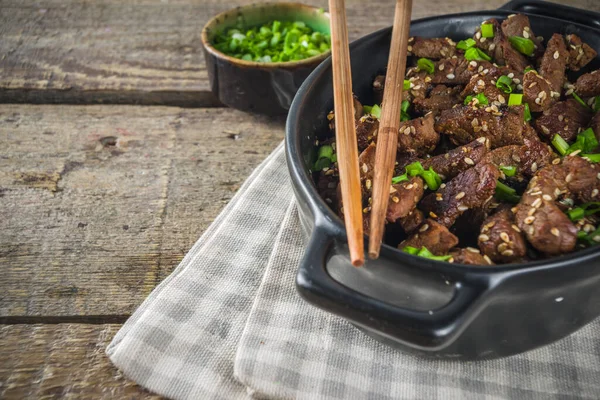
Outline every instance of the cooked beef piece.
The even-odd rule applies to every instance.
[[[338,203],[338,193],[337,189],[338,187],[339,177],[332,175],[319,174],[317,181],[317,188],[318,192],[323,199],[331,206],[334,211],[337,211]]]
[[[506,76],[512,80],[514,85],[520,87],[523,77],[522,72],[516,72],[507,67],[496,67],[494,66],[489,69],[487,74],[478,74],[474,75],[464,89],[461,94],[463,98],[469,95],[483,93],[487,98],[489,102],[489,105],[495,104],[497,107],[507,103],[509,95],[504,93],[503,91],[496,87],[497,79],[502,76]]]
[[[534,112],[540,112],[546,110],[560,98],[560,93],[552,90],[550,81],[540,75],[535,71],[532,70],[527,72],[524,76],[523,81],[523,101],[528,104],[531,111]]]
[[[427,219],[419,228],[417,232],[399,244],[397,248],[402,249],[407,246],[411,246],[420,249],[425,246],[429,251],[435,255],[447,255],[450,249],[457,245],[459,241],[457,237],[450,232],[446,227],[441,225],[432,219]]]
[[[509,263],[517,261],[523,258],[526,254],[526,243],[522,232],[515,223],[514,215],[509,208],[501,208],[498,212],[487,218],[482,225],[480,234],[478,238],[478,244],[483,254],[487,255],[493,261],[499,263]]]
[[[486,259],[485,257],[481,255],[479,250],[475,248],[467,247],[469,248],[456,248],[451,251],[449,255],[452,255],[453,263],[463,264],[468,265],[491,265],[493,264],[489,258]]]
[[[498,64],[507,66],[518,71],[523,71],[529,63],[526,58],[526,57],[514,49],[503,32],[500,25],[496,19],[491,19],[485,22],[494,25],[494,38],[485,38],[481,36],[481,27],[477,28],[474,38],[477,42],[477,46],[487,52],[494,60]]]
[[[451,150],[446,153],[422,160],[421,163],[426,170],[430,167],[441,176],[443,180],[450,180],[463,171],[470,168],[481,160],[489,150],[490,144],[488,139],[481,137],[465,145]]]
[[[600,198],[600,180],[598,176],[600,172],[600,165],[596,163],[591,163],[581,157],[573,156],[568,156],[563,159],[562,165],[566,173],[565,179],[568,189],[576,200],[584,203],[592,201],[598,201]]]
[[[444,85],[437,85],[432,89],[427,98],[420,98],[413,101],[415,111],[421,114],[425,114],[432,112],[436,115],[443,110],[452,108],[456,104],[461,102],[459,95],[460,91],[460,87],[457,86],[453,87],[448,87]]]
[[[549,41],[548,41],[546,50],[542,58],[540,68],[540,74],[550,82],[551,90],[560,93],[562,89],[565,78],[566,65],[569,59],[569,52],[567,51],[563,37],[559,34],[555,33]]]
[[[426,154],[434,150],[439,140],[439,135],[434,129],[434,117],[431,112],[423,117],[418,118],[403,122],[401,122],[398,134],[398,153],[410,155],[421,156]]]
[[[500,175],[499,169],[495,166],[489,163],[484,164],[480,163],[473,168],[468,169],[458,175],[439,189],[436,193],[432,193],[426,196],[421,203],[420,208],[429,215],[445,226],[448,227],[452,226],[458,217],[468,209],[484,207],[492,198],[494,194],[496,185],[496,181]]]
[[[579,96],[584,97],[589,97],[596,96],[600,95],[600,70],[596,70],[594,71],[583,75],[578,78],[575,84],[575,91]]]
[[[444,59],[437,62],[435,67],[435,71],[431,82],[434,84],[442,84],[451,86],[458,85],[464,85],[468,83],[472,76],[478,73],[483,74],[487,73],[493,64],[487,61],[471,61],[467,60],[462,56],[458,57]]]
[[[424,189],[424,185],[422,179],[419,177],[413,177],[408,181],[402,182],[398,184],[394,184],[390,190],[390,197],[386,214],[386,218],[389,222],[394,223],[399,219],[408,216],[413,210],[422,197]]]
[[[597,52],[585,43],[583,43],[580,37],[575,34],[570,34],[565,37],[568,46],[568,50],[570,54],[568,68],[573,71],[577,71],[585,66],[597,56]]]
[[[355,120],[356,120],[360,119],[363,115],[364,114],[363,107],[358,99],[354,94],[353,100],[354,110],[354,114]],[[335,119],[334,112],[332,109],[327,116],[327,118],[329,121],[329,128],[332,130],[336,129],[335,128]]]
[[[420,99],[425,98],[428,91],[431,87],[431,76],[428,76],[427,71],[420,71],[416,68],[409,68],[406,74],[406,78],[410,83],[410,89],[403,91],[403,95],[402,99],[412,101],[416,99]]]
[[[568,142],[572,142],[575,138],[580,128],[585,128],[588,124],[592,116],[588,108],[583,106],[576,99],[570,98],[568,100],[556,103],[543,113],[543,115],[536,119],[534,124],[537,132],[550,139],[557,133]]]
[[[361,180],[372,179],[375,162],[376,151],[376,147],[374,143],[371,143],[367,148],[362,151],[359,156],[359,167],[361,178]]]
[[[369,116],[362,116],[356,123],[356,133],[358,145],[358,150],[363,151],[370,143],[374,141],[379,127],[379,122],[376,118]]]
[[[498,107],[492,104],[491,106],[478,108],[470,106],[459,106],[442,112],[435,126],[436,131],[449,135],[451,141],[457,145],[469,143],[479,137],[487,137],[490,141],[492,148],[513,144],[522,144],[523,118],[524,106]]]
[[[498,148],[488,153],[483,157],[482,162],[488,162],[498,166],[516,166],[518,174],[526,177],[530,177],[534,175],[536,171],[551,163],[551,161],[557,157],[546,144],[536,139],[526,139],[527,143],[523,145],[511,145]]]
[[[373,82],[372,87],[373,85],[374,100],[376,104],[381,104],[383,97],[384,88],[385,84],[385,79],[386,79],[385,75],[378,75]]]
[[[435,60],[445,58],[452,57],[456,52],[456,43],[449,38],[433,38],[411,37],[408,41],[408,55],[413,55],[417,57],[422,57]]]
[[[600,140],[600,111],[599,109],[594,115],[590,122],[589,126],[591,127],[594,132],[596,136],[596,138]]]
[[[403,229],[405,233],[410,234],[415,230],[422,224],[425,219],[423,212],[416,208],[415,208],[405,217],[401,218],[397,221]]]
[[[508,38],[512,36],[517,36],[529,39],[533,41],[536,47],[534,56],[541,56],[544,51],[544,47],[542,43],[535,35],[531,29],[529,19],[526,15],[520,14],[513,14],[503,21],[501,25],[502,31],[505,37]]]

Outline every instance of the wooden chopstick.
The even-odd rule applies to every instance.
[[[364,264],[363,220],[357,142],[355,127],[351,69],[345,6],[345,0],[329,0],[329,6],[331,18],[331,42],[334,100],[334,110],[337,158],[342,196],[343,210],[351,261],[354,266],[360,266]]]
[[[396,4],[393,29],[381,110],[381,116],[377,139],[372,198],[372,205],[369,240],[369,257],[375,259],[379,257],[384,228],[386,211],[388,205],[391,181],[395,164],[401,109],[403,87],[406,65],[407,52],[412,6],[412,0],[397,0]]]

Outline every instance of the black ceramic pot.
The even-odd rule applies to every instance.
[[[482,267],[444,263],[416,257],[384,244],[379,260],[368,260],[363,268],[351,267],[346,236],[342,222],[318,195],[308,167],[314,154],[314,138],[327,130],[326,113],[333,108],[331,63],[328,59],[313,72],[300,89],[292,105],[287,121],[286,142],[287,159],[304,229],[310,240],[297,276],[297,289],[306,300],[321,308],[346,318],[366,333],[390,345],[436,357],[472,359],[495,358],[519,353],[553,342],[577,330],[600,315],[600,246],[549,260],[523,264]],[[411,35],[431,37],[447,36],[457,41],[469,37],[483,20],[490,18],[505,19],[509,14],[517,12],[536,12],[544,15],[529,15],[534,33],[548,38],[554,33],[575,33],[600,53],[600,16],[591,12],[534,1],[515,1],[498,10],[434,17],[411,22]],[[371,83],[376,75],[384,70],[387,62],[391,29],[385,29],[358,40],[351,45],[351,54],[354,91],[365,104],[373,103]],[[600,59],[592,62],[592,68],[600,68]]]

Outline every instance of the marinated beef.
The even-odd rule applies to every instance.
[[[459,106],[442,112],[435,126],[436,131],[449,135],[450,139],[454,144],[459,145],[468,143],[479,137],[485,137],[489,139],[492,148],[513,144],[522,144],[523,118],[524,106],[510,106],[512,107],[491,105],[486,107]]]
[[[526,255],[526,242],[522,233],[515,223],[514,215],[509,208],[501,208],[498,212],[487,218],[482,225],[480,234],[478,238],[478,244],[481,252],[497,263],[509,263],[518,261]]]
[[[441,225],[432,219],[428,219],[419,227],[418,231],[402,242],[398,246],[399,249],[409,246],[420,249],[425,246],[429,251],[435,255],[446,255],[449,253],[450,249],[457,245],[459,241],[457,237],[450,232],[446,227]]]
[[[521,14],[513,14],[503,21],[501,25],[502,31],[505,37],[508,38],[512,36],[517,36],[532,40],[534,42],[535,48],[534,56],[541,56],[544,51],[544,46],[538,37],[536,37],[530,26],[529,18],[525,15]]]
[[[481,164],[462,172],[435,192],[424,197],[419,208],[446,227],[452,226],[458,217],[466,211],[470,209],[484,207],[492,198],[495,192],[496,182],[500,175],[499,169],[495,166],[489,163]]]
[[[411,37],[408,41],[408,55],[412,55],[414,56],[437,60],[454,56],[456,52],[456,43],[449,38],[433,38]]]
[[[469,265],[491,265],[493,264],[490,259],[485,257],[481,255],[480,251],[475,248],[469,247],[467,248],[456,248],[451,251],[450,254],[454,263]]]
[[[425,219],[424,213],[415,207],[406,217],[401,218],[397,221],[401,226],[405,233],[410,234],[415,230],[422,224]]]
[[[410,83],[410,89],[403,91],[403,95],[402,99],[407,100],[411,102],[417,99],[421,99],[425,98],[428,91],[431,87],[431,82],[432,78],[428,75],[426,71],[420,71],[416,68],[409,68],[407,71],[406,78]]]
[[[371,116],[362,116],[356,123],[356,133],[358,145],[358,150],[363,151],[376,137],[379,126],[379,120]]]
[[[431,152],[436,146],[439,140],[439,135],[434,129],[434,117],[431,112],[423,117],[418,118],[407,121],[401,123],[398,134],[398,153],[410,155],[421,156]]]
[[[432,167],[434,171],[440,175],[443,180],[449,180],[453,178],[461,172],[472,167],[480,162],[484,158],[490,147],[489,140],[485,138],[479,138],[467,144],[451,150],[446,153],[422,160],[421,163],[425,169]]]
[[[413,177],[408,181],[398,184],[394,184],[390,190],[390,197],[386,214],[386,219],[392,223],[396,222],[398,219],[406,217],[412,212],[416,205],[420,200],[423,194],[424,186],[422,179],[419,177]]]
[[[501,26],[496,19],[491,19],[483,23],[494,25],[494,38],[486,38],[481,36],[481,27],[478,27],[474,37],[477,43],[477,46],[488,53],[494,60],[498,64],[507,66],[518,71],[523,71],[529,64],[525,56],[514,49],[503,32]]]
[[[600,70],[596,70],[594,71],[583,75],[578,78],[575,84],[575,91],[579,96],[584,97],[589,97],[596,96],[600,95]]]
[[[438,115],[440,111],[452,108],[453,106],[461,101],[459,95],[460,91],[460,87],[457,86],[453,87],[448,87],[444,85],[436,85],[431,91],[428,97],[416,99],[413,102],[414,110],[420,114],[425,114],[432,112],[436,115]]]
[[[436,84],[442,84],[450,86],[461,85],[466,85],[474,74],[486,74],[493,65],[493,64],[487,61],[471,61],[467,60],[462,56],[459,57],[442,59],[436,63],[433,77],[431,83]]]
[[[504,75],[504,71],[502,69],[495,67],[489,68],[489,73],[484,75],[477,74],[473,76],[460,95],[464,98],[469,95],[483,93],[487,98],[490,105],[494,102],[499,106],[507,103],[508,95],[498,88],[496,86],[496,82],[499,77]],[[510,76],[511,80],[514,76],[513,72]]]
[[[527,177],[533,176],[537,170],[551,163],[551,161],[557,157],[550,149],[547,145],[538,140],[527,139],[527,143],[523,145],[515,145],[503,146],[485,154],[481,162],[489,162],[499,167],[502,166],[508,167],[513,166],[517,168],[517,174]]]
[[[524,75],[523,82],[523,101],[529,105],[530,111],[535,112],[540,112],[546,110],[560,98],[560,93],[553,90],[552,89],[550,81],[540,75],[535,71],[531,70]]]
[[[568,34],[565,38],[567,42],[568,50],[570,55],[569,60],[568,68],[573,71],[578,71],[586,65],[591,61],[597,56],[597,52],[585,43],[583,43],[580,37],[575,34]]]
[[[590,110],[582,105],[576,99],[570,98],[568,100],[556,103],[544,112],[542,116],[538,117],[535,121],[534,125],[538,133],[550,139],[557,133],[568,142],[572,142],[581,128],[585,128],[588,124],[592,116]]]
[[[583,203],[600,200],[600,178],[598,174],[600,173],[600,165],[596,163],[591,163],[581,157],[571,156],[563,158],[562,166],[566,173],[565,180],[569,191],[576,200]]]
[[[540,74],[550,82],[550,86],[552,91],[560,93],[562,89],[565,78],[565,74],[567,63],[569,59],[569,52],[567,51],[563,37],[559,34],[555,33],[549,41],[548,41],[546,50],[542,58],[540,66]]]

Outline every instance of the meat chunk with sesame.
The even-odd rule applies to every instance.
[[[557,157],[546,144],[536,139],[526,139],[527,143],[523,145],[514,145],[504,146],[491,151],[483,157],[482,162],[489,162],[499,167],[502,166],[508,167],[513,166],[517,168],[517,174],[520,176],[530,177],[534,175],[537,170],[542,168],[551,163],[551,161]]]
[[[499,106],[506,104],[509,95],[505,93],[495,85],[497,81],[501,76],[506,76],[512,80],[515,86],[521,83],[523,77],[522,73],[516,72],[506,67],[492,67],[487,74],[478,74],[474,75],[462,91],[461,95],[463,98],[469,95],[483,93],[491,104],[495,104]]]
[[[355,120],[356,120],[360,119],[363,115],[364,114],[363,107],[358,99],[354,94],[353,100],[354,112],[354,116]],[[327,114],[327,118],[329,121],[329,127],[331,130],[335,130],[335,120],[334,111],[330,111],[328,115]]]
[[[480,164],[474,167],[466,170],[457,175],[454,179],[446,183],[444,187],[440,187],[436,193],[432,193],[424,197],[420,205],[421,209],[444,226],[451,227],[460,215],[466,211],[473,208],[483,208],[492,198],[495,192],[496,182],[500,175],[499,169],[490,163]]]
[[[449,38],[434,38],[410,37],[408,43],[408,55],[412,55],[418,57],[422,57],[430,59],[437,60],[454,56],[456,52],[456,43]]]
[[[403,95],[402,99],[407,100],[411,102],[417,99],[421,99],[425,98],[427,93],[431,87],[431,78],[426,71],[420,71],[416,68],[409,68],[406,74],[406,78],[410,83],[410,88],[403,91]]]
[[[521,230],[515,225],[514,215],[510,208],[504,207],[486,219],[482,225],[478,240],[478,244],[482,253],[486,255],[493,261],[499,263],[509,263],[521,260],[526,254],[527,247],[526,242]]]
[[[566,182],[568,190],[572,193],[573,197],[580,202],[598,201],[600,199],[599,195],[600,191],[600,181],[599,177],[600,169],[600,165],[596,163],[591,163],[583,158],[574,156],[564,157],[562,165],[566,172]]]
[[[582,41],[580,37],[575,34],[570,34],[565,36],[569,53],[570,54],[568,68],[573,71],[577,71],[585,66],[597,56],[597,52],[588,45]]]
[[[550,81],[540,75],[535,71],[531,70],[524,75],[523,82],[523,101],[528,104],[531,111],[534,112],[540,112],[546,110],[560,98],[560,93],[553,90]]]
[[[414,247],[419,249],[425,247],[432,253],[439,256],[448,254],[451,248],[455,247],[459,241],[457,237],[453,234],[444,226],[431,219],[427,219],[419,228],[417,232],[399,244],[397,248],[402,249],[408,246]]]
[[[481,161],[489,150],[490,145],[488,138],[479,138],[467,144],[451,150],[446,153],[422,160],[421,163],[425,169],[433,168],[433,170],[441,176],[443,180],[448,180],[453,178],[461,172],[472,167]]]
[[[434,150],[440,138],[439,133],[434,130],[434,117],[431,112],[423,117],[418,118],[403,122],[400,125],[398,136],[398,153],[410,155],[421,156],[426,154]]]
[[[542,55],[544,51],[544,47],[542,43],[535,35],[531,28],[529,18],[523,14],[513,14],[503,21],[501,25],[502,31],[505,37],[508,38],[512,36],[517,36],[532,40],[536,48],[534,54],[534,56]]]
[[[461,101],[459,96],[460,90],[459,86],[450,87],[443,85],[436,85],[430,92],[428,97],[424,98],[414,99],[413,104],[415,111],[421,114],[425,114],[432,112],[436,115],[438,115],[440,111],[452,108],[453,106]]]
[[[448,86],[463,85],[467,84],[470,80],[472,76],[478,73],[483,74],[487,73],[493,64],[487,61],[471,61],[467,60],[462,56],[459,57],[442,59],[436,63],[433,77],[431,82],[434,84],[443,84]]]
[[[584,97],[589,97],[596,96],[600,95],[600,70],[595,70],[595,71],[581,75],[577,80],[575,84],[575,91],[579,96]]]
[[[544,112],[543,115],[536,119],[534,125],[539,134],[551,139],[556,133],[568,142],[572,142],[581,128],[586,128],[592,116],[589,109],[580,104],[577,100],[570,98],[568,100],[556,103]]]
[[[491,265],[493,264],[489,258],[487,259],[483,256],[477,248],[456,248],[451,251],[450,254],[452,257],[454,263],[462,264],[467,265]]]
[[[546,50],[541,60],[540,67],[540,74],[550,82],[551,90],[560,93],[564,84],[566,68],[569,57],[569,52],[567,51],[563,36],[555,33],[549,41],[548,41]]]
[[[491,106],[478,108],[473,106],[459,106],[442,112],[434,128],[439,132],[447,134],[454,144],[459,145],[468,143],[480,137],[485,137],[489,139],[492,148],[500,147],[511,144],[523,144],[523,139],[522,135],[523,129],[523,118],[524,106],[504,106],[498,107],[493,105]]]
[[[483,23],[494,25],[494,38],[485,38],[481,36],[481,27],[479,26],[476,31],[474,37],[477,46],[489,54],[497,64],[504,65],[518,71],[523,71],[529,63],[525,56],[514,49],[503,32],[500,23],[495,19],[491,19]]]
[[[421,200],[424,189],[424,185],[422,179],[419,177],[413,177],[409,180],[398,184],[393,184],[390,190],[390,197],[386,214],[386,219],[392,223],[396,222],[398,219],[406,217],[414,210],[417,204]]]
[[[368,147],[370,143],[371,143],[375,140],[379,126],[379,120],[371,116],[362,116],[356,123],[356,133],[358,146],[358,150],[362,151]]]
[[[405,233],[409,234],[416,230],[422,224],[425,219],[424,213],[415,207],[407,216],[401,218],[397,221],[401,226]]]

